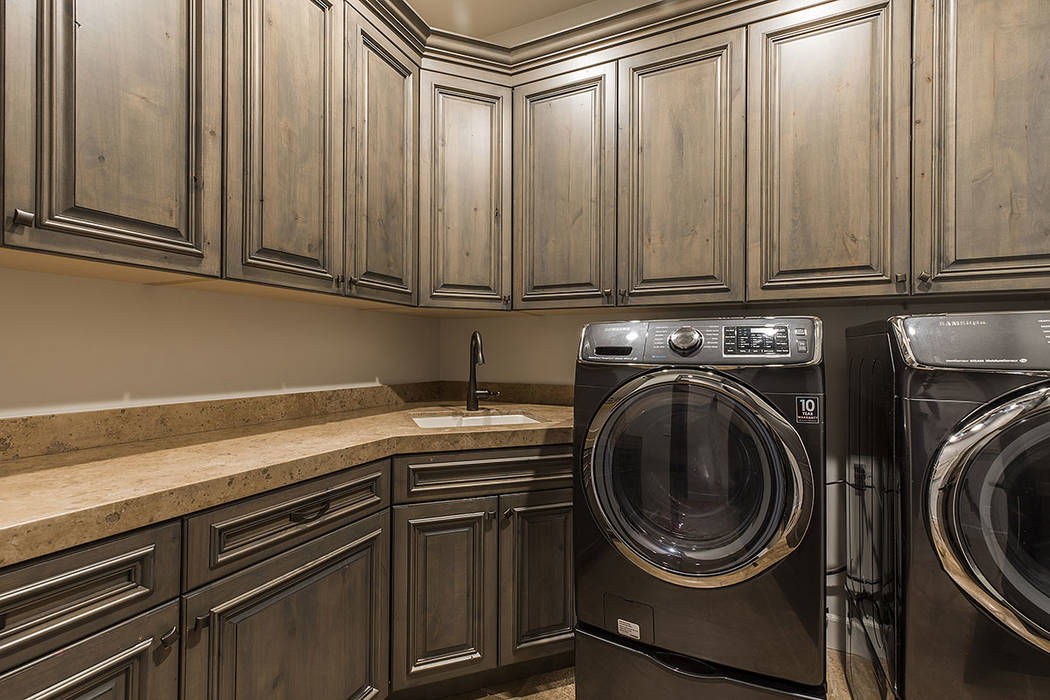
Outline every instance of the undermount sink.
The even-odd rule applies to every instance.
[[[501,415],[454,416],[437,416],[415,417],[413,419],[417,426],[423,428],[483,427],[489,426],[525,424],[539,423],[540,421],[521,414],[503,414]]]

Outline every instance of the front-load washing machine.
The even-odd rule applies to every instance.
[[[574,453],[576,458],[574,548],[576,583],[576,690],[579,700],[690,699],[747,700],[758,698],[825,696],[824,504],[824,392],[820,320],[807,317],[614,322],[588,325],[583,331],[576,372]]]
[[[946,698],[1031,700],[1050,697],[1050,311],[902,316],[847,331],[850,380],[850,455],[847,474],[847,601],[850,653],[846,675],[856,698]]]

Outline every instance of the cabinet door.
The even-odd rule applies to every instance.
[[[6,673],[0,675],[0,697],[12,700],[25,698],[40,699],[62,698],[70,700],[177,700],[179,693],[178,625],[179,609],[177,600],[89,637]]]
[[[571,650],[573,637],[574,613],[573,602],[572,489],[517,494],[500,497],[501,522],[500,529],[500,663],[504,665]]]
[[[619,61],[619,181],[618,276],[620,305],[739,300],[743,298],[745,243],[745,33],[743,29],[673,45]]]
[[[754,299],[870,295],[906,293],[909,258],[909,173],[910,3],[902,0],[839,0],[749,26],[748,163],[748,297]]]
[[[1033,0],[922,0],[916,3],[916,53],[914,159],[915,292],[932,292],[1045,288],[1050,285],[1050,165],[1045,154],[1050,138],[1050,85],[1045,78],[1050,60],[1050,3]]]
[[[393,658],[393,689],[397,690],[493,668],[497,666],[498,584],[498,533],[495,524],[499,497],[492,496],[394,507]]]
[[[383,698],[388,692],[389,513],[384,511],[234,574],[183,598],[184,657],[183,662],[183,697],[198,700],[253,700],[261,697],[276,700],[334,700]]]
[[[514,183],[514,264],[515,308],[541,308],[614,305],[616,178],[616,109],[615,66],[614,62],[515,87]]]
[[[342,22],[344,2],[324,0],[227,0],[227,108],[226,275],[233,278],[335,293],[341,291],[340,278],[343,268],[343,234],[341,224]]]
[[[221,182],[221,96],[222,0],[107,0],[99,2],[8,0],[3,8],[4,82],[2,136],[6,146],[3,167],[4,244],[93,258],[217,276],[220,272]]]
[[[414,305],[417,299],[418,203],[418,155],[416,149],[416,135],[418,131],[418,68],[402,50],[353,9],[347,8],[347,90],[352,114],[348,115],[346,134],[348,154],[354,154],[354,167],[347,169],[345,186],[347,190],[346,227],[348,232],[347,269],[350,276],[350,294],[359,297]]]
[[[420,196],[420,287],[424,296],[422,305],[464,308],[508,308],[510,303],[511,259],[510,193],[511,181],[511,89],[483,82],[424,71],[422,75],[420,147],[421,157]]]

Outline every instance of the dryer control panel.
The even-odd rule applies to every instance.
[[[822,359],[820,319],[812,317],[757,317],[752,318],[692,319],[679,320],[610,322],[589,324],[583,331],[579,357],[582,361],[654,365],[677,365],[738,366],[761,365],[800,365],[815,364]]]

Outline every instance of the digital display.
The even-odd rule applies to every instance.
[[[730,327],[723,327],[723,352],[725,356],[740,355],[755,356],[790,355],[788,331],[787,326],[742,326]]]

